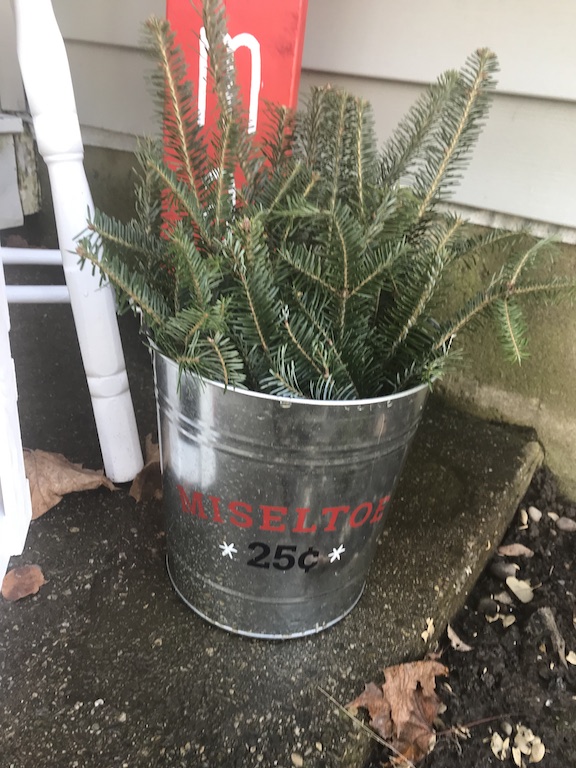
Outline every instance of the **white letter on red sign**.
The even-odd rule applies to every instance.
[[[231,51],[235,52],[241,47],[247,47],[251,54],[251,76],[248,131],[253,134],[256,130],[257,126],[262,67],[260,45],[258,41],[251,33],[241,33],[233,37],[228,34],[224,37],[224,41]],[[204,26],[200,31],[199,60],[198,105],[198,123],[204,126],[206,118],[208,63],[208,43]]]

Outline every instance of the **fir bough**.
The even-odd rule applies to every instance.
[[[491,313],[498,322],[499,336],[508,357],[519,362],[526,354],[526,328],[519,300],[537,294],[551,295],[575,289],[571,280],[531,281],[530,270],[549,249],[549,242],[529,243],[520,234],[496,232],[473,237],[464,221],[440,207],[459,180],[487,116],[498,64],[493,53],[482,48],[470,56],[462,70],[445,73],[419,98],[381,152],[375,138],[372,109],[366,101],[329,86],[312,90],[305,109],[298,116],[281,107],[270,107],[265,140],[258,142],[250,133],[235,78],[233,55],[225,43],[226,19],[221,0],[205,0],[203,14],[209,48],[210,76],[218,106],[217,126],[209,132],[199,125],[197,105],[182,56],[167,22],[153,18],[146,24],[157,62],[155,85],[164,125],[163,142],[142,142],[138,154],[142,171],[137,186],[137,217],[126,225],[97,211],[78,247],[80,256],[94,265],[116,287],[120,308],[139,311],[150,340],[185,371],[233,385],[290,397],[353,399],[381,396],[441,377],[454,357],[453,341],[463,328]],[[501,243],[509,246],[506,265],[447,319],[442,300],[454,263],[474,266],[486,251]]]

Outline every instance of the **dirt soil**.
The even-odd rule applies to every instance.
[[[473,648],[467,652],[454,651],[445,635],[441,648],[441,660],[450,670],[449,679],[438,682],[438,690],[447,710],[441,716],[435,749],[419,764],[419,768],[483,768],[518,764],[510,751],[503,761],[491,751],[491,741],[496,731],[504,741],[510,732],[511,747],[520,724],[527,727],[544,743],[545,753],[540,765],[556,768],[576,765],[576,606],[576,532],[560,530],[555,516],[576,521],[576,503],[564,499],[559,493],[553,476],[546,468],[537,473],[502,544],[521,543],[534,552],[534,557],[495,557],[483,574],[465,606],[455,619],[452,626],[460,639]],[[498,572],[504,562],[519,564],[516,578],[529,581],[534,590],[534,599],[524,604],[507,589],[504,575]],[[382,747],[375,747],[367,768],[386,766],[388,752]],[[539,523],[533,520],[521,512],[532,506],[543,512]],[[515,622],[506,628],[501,619],[490,622],[486,618],[494,615],[515,617]],[[494,600],[504,592],[512,598],[510,605]],[[530,756],[517,754],[517,759],[525,766],[531,765]]]

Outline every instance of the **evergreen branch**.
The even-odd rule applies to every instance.
[[[93,219],[87,223],[87,230],[95,234],[103,245],[105,244],[114,249],[114,251],[127,252],[131,255],[143,254],[149,258],[156,259],[159,249],[159,240],[154,236],[140,230],[134,221],[124,224],[111,219],[101,212],[96,211]]]
[[[251,318],[258,335],[262,349],[263,349],[267,356],[271,353],[261,326],[258,313],[256,309],[256,304],[247,279],[245,269],[239,264],[236,273],[242,286],[243,292],[248,304]]]
[[[476,293],[455,316],[454,320],[445,323],[443,333],[432,346],[432,352],[437,352],[451,343],[458,333],[499,300],[510,298],[512,293],[508,291],[503,280],[504,268],[498,273],[494,274],[487,288]]]
[[[462,85],[464,89],[464,102],[458,122],[452,132],[447,145],[444,149],[442,158],[436,170],[428,184],[428,189],[423,198],[418,209],[417,218],[421,219],[428,210],[432,202],[435,198],[450,166],[455,160],[463,138],[467,132],[472,133],[475,117],[478,119],[484,115],[484,109],[480,109],[480,114],[476,116],[475,109],[486,87],[490,85],[489,73],[495,69],[496,61],[494,54],[486,49],[479,49],[475,59],[469,61],[470,67],[474,69],[471,83],[466,83],[466,77],[462,76]]]
[[[275,395],[303,398],[305,396],[298,382],[295,362],[293,359],[286,362],[286,354],[287,350],[286,345],[282,345],[278,349],[272,366],[268,372],[268,376],[263,379],[261,383],[264,389]]]
[[[294,248],[292,252],[282,247],[278,252],[279,256],[288,264],[299,272],[304,277],[323,288],[334,295],[339,296],[339,290],[321,277],[321,269],[319,265],[316,271],[313,270],[311,261],[315,254],[312,249],[307,250],[302,246]],[[305,261],[296,258],[297,253],[301,255]]]
[[[322,340],[324,344],[330,348],[331,353],[336,359],[340,370],[344,372],[349,386],[353,391],[354,397],[358,398],[360,395],[359,391],[349,371],[344,357],[340,352],[337,346],[317,318],[317,314],[312,314],[308,308],[304,303],[301,296],[293,289],[292,294],[293,299],[296,303],[300,312]]]
[[[274,212],[282,199],[287,195],[294,185],[295,181],[301,173],[304,167],[302,163],[298,161],[287,178],[286,178],[270,204],[270,210]]]
[[[291,327],[286,309],[285,309],[284,314],[283,325],[288,334],[289,337],[295,347],[302,356],[318,374],[326,377],[329,375],[329,371],[324,367],[324,369],[318,365],[314,359],[305,350],[298,340]]]
[[[214,169],[213,174],[216,180],[216,190],[214,210],[214,218],[216,225],[225,224],[228,218],[227,210],[231,203],[233,184],[234,186],[233,172],[229,169],[227,161],[232,143],[232,125],[230,120],[224,120],[220,132],[220,143],[217,160],[217,167]]]
[[[183,210],[190,218],[202,237],[206,240],[210,239],[210,234],[205,224],[205,217],[202,209],[196,206],[195,199],[188,194],[190,188],[185,185],[178,179],[176,175],[164,162],[156,160],[153,156],[147,155],[145,159],[146,166],[149,170],[153,171]]]
[[[421,317],[429,302],[436,288],[446,262],[446,260],[443,254],[437,254],[434,260],[429,266],[427,273],[427,279],[425,284],[421,290],[416,304],[412,312],[403,325],[398,334],[391,344],[389,355],[393,355],[398,347],[407,337],[409,333]]]
[[[175,123],[177,144],[177,156],[183,168],[183,174],[194,200],[196,212],[201,210],[201,202],[198,192],[202,180],[196,175],[196,170],[191,161],[188,138],[190,118],[187,112],[187,102],[191,101],[184,91],[189,81],[186,75],[186,67],[181,64],[182,54],[179,48],[175,44],[174,34],[170,31],[169,22],[152,17],[147,23],[148,31],[152,37],[157,57],[162,73],[165,90],[160,95],[161,99],[165,99],[164,125],[168,116]],[[166,108],[170,110],[167,115]]]
[[[180,354],[174,356],[174,360],[179,366],[180,370],[193,370],[197,368],[201,361],[200,356],[196,355],[197,356],[184,355]]]
[[[576,279],[562,278],[554,278],[553,280],[545,282],[516,284],[511,294],[518,297],[539,294],[549,294],[557,298],[561,293],[566,292],[570,295],[576,294]]]
[[[364,290],[367,286],[386,272],[390,272],[395,262],[406,256],[410,249],[408,244],[403,240],[398,243],[395,243],[391,246],[387,244],[376,252],[376,263],[364,277],[350,291],[350,298],[354,297]]]
[[[336,131],[334,139],[335,141],[335,150],[333,154],[331,173],[331,187],[332,185],[331,199],[328,208],[332,214],[335,210],[338,197],[340,174],[340,170],[343,159],[344,143],[346,124],[346,111],[348,98],[346,94],[341,93],[339,97],[340,103],[340,110],[337,116]]]
[[[364,154],[363,150],[365,106],[360,100],[357,100],[357,111],[358,119],[356,133],[356,153],[357,175],[357,189],[358,207],[363,219],[366,211],[364,196],[364,182],[365,184],[364,173],[363,158]]]
[[[318,174],[312,173],[309,181],[301,196],[302,201],[305,202],[307,201],[318,182],[319,178]],[[291,222],[288,222],[286,226],[283,234],[280,240],[283,247],[287,240],[291,230]],[[314,212],[318,212],[317,211],[316,207],[313,208]]]
[[[104,259],[100,259],[90,251],[85,242],[78,244],[77,253],[83,261],[88,261],[99,270],[102,275],[119,290],[125,299],[138,307],[147,319],[158,326],[162,326],[168,313],[167,307],[161,297],[154,295],[151,289],[147,286],[144,290],[140,290],[136,287],[133,274],[121,264],[116,269],[109,265]]]
[[[187,347],[190,343],[192,339],[202,328],[206,323],[209,317],[209,313],[204,312],[199,319],[187,332],[183,340],[184,346]]]
[[[294,111],[285,106],[267,103],[266,105],[267,113],[270,117],[271,127],[263,139],[262,150],[271,167],[275,169],[279,169],[290,155],[292,142],[295,117]]]
[[[282,388],[280,391],[273,392],[271,393],[280,396],[287,393],[291,396],[298,398],[304,398],[305,396],[301,389],[295,386],[291,381],[286,378],[278,371],[271,369],[270,372],[270,376],[279,383],[281,384]]]
[[[553,239],[549,238],[538,241],[530,248],[523,253],[514,266],[514,269],[508,281],[508,287],[511,291],[515,286],[523,270],[529,262],[539,255],[540,251],[549,246]]]
[[[426,150],[431,142],[431,135],[446,105],[450,103],[459,84],[459,74],[453,70],[442,75],[433,86],[423,93],[400,123],[385,148],[382,160],[382,177],[383,183],[390,187],[396,185],[407,172],[411,166],[417,164],[421,156],[426,157]]]
[[[350,295],[349,290],[349,259],[347,245],[339,218],[334,216],[331,220],[336,227],[341,249],[341,262],[343,282],[342,288],[339,292],[340,306],[340,318],[339,322],[340,330],[340,339],[344,332],[345,326],[347,303]]]
[[[228,386],[229,382],[228,370],[223,356],[218,346],[215,341],[212,337],[208,337],[207,340],[210,345],[213,349],[218,359],[221,366],[222,372],[223,382],[226,387]]]
[[[495,308],[500,311],[497,313],[501,316],[504,328],[503,337],[504,342],[509,342],[505,345],[511,349],[511,356],[519,365],[526,355],[524,350],[525,344],[524,329],[521,323],[521,315],[516,307],[517,315],[514,315],[513,306],[507,298],[495,304]]]

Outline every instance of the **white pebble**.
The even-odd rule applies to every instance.
[[[538,522],[540,521],[542,517],[542,513],[538,508],[534,506],[530,506],[528,509],[528,515],[533,522]]]
[[[556,522],[556,527],[562,531],[568,532],[572,532],[576,531],[576,520],[566,517],[560,517]]]

